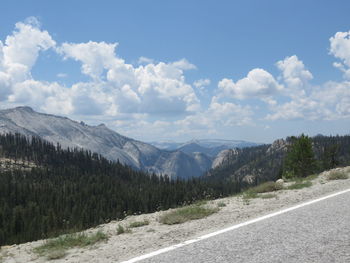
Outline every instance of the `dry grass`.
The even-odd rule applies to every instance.
[[[160,223],[170,225],[183,223],[191,220],[200,219],[208,216],[214,213],[218,212],[219,208],[213,208],[200,206],[196,205],[191,205],[193,206],[189,206],[177,209],[170,212],[168,212],[162,215],[159,220]]]
[[[280,190],[284,189],[282,188],[284,187],[280,184],[270,181],[272,182],[266,182],[259,185],[255,187],[249,189],[248,191],[251,191],[255,193],[263,193],[272,192]]]
[[[330,180],[344,180],[349,178],[349,175],[344,171],[334,171],[330,172],[327,176],[327,179]]]
[[[221,201],[222,202],[218,202],[217,205],[219,207],[225,207],[226,205],[226,203]]]
[[[266,195],[260,195],[263,193],[268,193],[278,191],[283,189],[283,185],[275,182],[270,181],[272,182],[266,182],[254,187],[250,188],[244,192],[243,193],[243,199],[245,200],[255,198],[260,198],[258,197],[265,198],[273,198]],[[275,197],[275,195],[272,196]]]
[[[136,221],[129,224],[129,228],[134,228],[141,227],[147,225],[149,225],[150,222],[148,220],[145,220],[141,221]]]
[[[268,193],[269,194],[260,195],[259,197],[263,199],[268,199],[275,198],[278,196],[276,194],[272,194]]]
[[[117,230],[117,235],[123,234],[126,233],[130,233],[132,232],[130,228],[128,227],[124,228],[122,225],[118,225]]]
[[[298,181],[293,184],[287,187],[289,188],[286,189],[290,190],[293,190],[305,188],[310,187],[312,186],[312,182],[310,181]]]
[[[65,235],[61,236],[57,238],[48,240],[42,245],[34,249],[34,252],[42,256],[46,256],[46,258],[50,260],[54,259],[58,259],[63,257],[66,255],[66,251],[71,248],[76,247],[83,247],[92,245],[98,242],[107,240],[108,236],[102,232],[99,231],[94,234],[89,235],[82,233],[77,233]]]

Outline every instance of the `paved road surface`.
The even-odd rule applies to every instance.
[[[160,262],[175,263],[218,262],[222,263],[227,262],[269,262],[322,262],[326,263],[337,262],[350,262],[350,192],[343,194],[267,219],[250,225],[191,244],[182,247],[153,257],[139,262],[146,263],[152,262],[156,263]]]

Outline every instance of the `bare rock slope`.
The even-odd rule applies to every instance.
[[[173,177],[188,177],[199,176],[209,168],[211,164],[211,160],[194,156],[178,151],[171,151],[161,150],[149,144],[126,137],[108,128],[103,124],[96,126],[89,126],[82,122],[73,121],[69,118],[35,112],[31,107],[19,107],[0,111],[0,133],[19,133],[28,136],[38,136],[46,140],[54,143],[58,143],[65,148],[69,147],[72,148],[76,147],[86,149],[98,153],[111,160],[118,161],[131,166],[135,168],[159,174],[166,174]]]

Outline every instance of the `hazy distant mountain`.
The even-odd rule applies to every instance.
[[[184,144],[182,143],[171,141],[153,141],[148,143],[160,149],[165,150],[175,150],[180,147],[180,146]]]
[[[69,118],[46,114],[35,112],[29,107],[19,107],[0,111],[0,133],[20,133],[29,136],[38,136],[48,141],[55,143],[60,143],[64,148],[69,147],[77,147],[87,149],[100,154],[111,160],[117,160],[132,167],[160,174],[167,174],[170,176],[186,177],[199,176],[209,168],[210,168],[212,160],[206,156],[187,154],[181,151],[175,151],[161,150],[152,145],[123,136],[108,128],[103,124],[96,126],[90,126],[83,123],[71,120]]]
[[[216,157],[221,151],[229,149],[238,148],[242,148],[260,145],[259,143],[250,142],[239,140],[233,140],[211,139],[200,139],[198,140],[192,140],[185,143],[178,143],[170,141],[160,142],[151,142],[151,144],[161,149],[170,150],[179,150],[185,153],[190,154],[197,152],[203,153],[211,157]]]

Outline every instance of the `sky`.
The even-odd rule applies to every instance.
[[[230,139],[269,143],[276,139],[303,133],[313,136],[318,134],[331,135],[350,133],[350,1],[344,0],[250,0],[224,1],[190,0],[166,1],[162,0],[94,1],[26,1],[1,1],[0,32],[0,109],[26,105],[40,112],[64,116],[93,125],[104,123],[110,128],[126,136],[145,141],[174,141],[181,142],[193,139]]]

